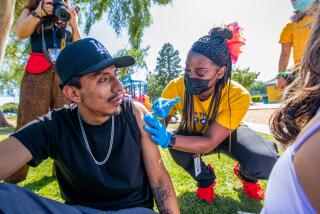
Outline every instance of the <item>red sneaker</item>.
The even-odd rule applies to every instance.
[[[237,163],[234,168],[234,174],[239,178],[243,185],[244,193],[250,198],[258,200],[264,198],[264,194],[263,190],[261,186],[258,182],[256,183],[247,182],[242,180],[240,176],[238,170],[240,165],[241,164]]]
[[[214,188],[216,184],[216,181],[215,181],[209,186],[204,188],[200,187],[197,188],[197,196],[199,200],[204,202],[211,203],[215,200],[216,196],[214,192]],[[209,163],[208,166],[209,167],[212,169],[213,169],[211,165]]]

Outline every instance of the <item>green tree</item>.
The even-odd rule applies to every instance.
[[[15,5],[15,0],[1,0],[0,13],[0,62],[0,68],[1,68],[7,40],[13,20],[13,13]],[[6,126],[10,125],[6,120],[1,110],[0,111],[0,127]]]
[[[147,65],[144,59],[148,55],[148,51],[150,47],[150,46],[145,47],[147,48],[135,49],[123,49],[117,52],[116,56],[120,56],[129,55],[135,58],[136,62],[137,63],[133,66],[128,67],[126,68],[122,68],[117,72],[119,79],[121,79],[126,76],[134,73],[143,69],[145,70],[149,70],[148,69]]]
[[[118,35],[120,35],[122,29],[127,29],[128,31],[130,43],[132,47],[136,49],[140,47],[142,37],[144,28],[148,26],[152,23],[152,17],[151,19],[150,9],[152,5],[165,5],[171,2],[173,0],[138,0],[134,1],[122,0],[100,0],[96,1],[84,0],[78,0],[77,2],[86,6],[85,13],[85,33],[89,32],[92,25],[97,21],[101,20],[103,15],[106,13],[108,17],[108,21]]]
[[[24,73],[24,68],[27,60],[27,56],[29,51],[29,43],[27,40],[21,41],[18,40],[16,36],[15,37],[12,32],[12,36],[9,40],[9,42],[6,48],[6,51],[2,67],[0,74],[0,81],[5,82],[11,82],[17,85],[20,85],[20,82]]]
[[[250,90],[252,87],[254,83],[260,74],[259,72],[251,72],[249,67],[242,69],[238,67],[234,68],[232,78],[232,80],[233,80],[239,83],[244,86],[247,90]]]
[[[128,33],[130,46],[127,51],[132,53],[139,57],[137,61],[139,66],[144,64],[144,57],[146,56],[148,48],[140,48],[144,29],[152,23],[150,9],[152,5],[165,5],[171,3],[172,0],[138,0],[134,1],[120,0],[77,0],[78,5],[79,3],[82,10],[80,14],[80,23],[83,22],[85,26],[85,33],[88,34],[92,25],[97,21],[101,20],[104,14],[107,14],[109,23],[119,36],[124,28]],[[6,53],[5,68],[1,69],[0,72],[7,72],[1,76],[4,78],[11,77],[15,78],[16,82],[20,82],[23,73],[25,61],[27,57],[27,53],[29,49],[29,41],[23,42],[14,37],[11,27],[13,22],[19,17],[26,1],[24,0],[1,0],[0,15],[0,28],[1,32],[0,37],[0,68],[2,67],[2,60],[6,49]],[[11,28],[11,31],[11,38],[7,50],[6,47],[6,42]]]
[[[148,73],[147,78],[148,87],[149,89],[148,94],[150,97],[152,101],[157,98],[160,97],[163,90],[170,80],[171,80],[179,76],[179,75],[182,71],[180,64],[181,59],[180,59],[178,50],[174,50],[173,46],[169,43],[165,43],[159,52],[159,56],[157,58],[157,65],[155,71],[151,72]]]
[[[258,95],[262,96],[266,94],[266,86],[264,86],[262,81],[255,81],[250,89],[250,94],[253,95]]]
[[[70,2],[75,2],[80,5],[81,10],[80,15],[81,20],[84,24],[84,30],[86,34],[88,34],[92,26],[96,21],[100,21],[106,13],[108,18],[107,21],[113,28],[119,36],[124,28],[128,31],[130,44],[131,44],[133,48],[138,49],[140,46],[144,28],[150,26],[152,19],[150,9],[153,5],[166,5],[172,2],[172,0],[138,0],[134,1],[122,0],[74,0]],[[16,10],[14,12],[14,21],[18,18],[26,1],[27,0],[18,0],[14,1],[4,0],[6,1],[15,3]],[[8,11],[13,13],[13,8]]]
[[[121,0],[101,0],[97,1],[83,0],[76,1],[81,5],[81,8],[85,8],[83,18],[85,27],[84,32],[88,34],[93,24],[97,21],[101,20],[104,14],[107,14],[108,20],[107,18],[108,23],[112,26],[118,36],[120,36],[123,29],[126,29],[129,36],[130,47],[119,51],[117,55],[129,54],[136,58],[136,66],[129,68],[121,69],[119,73],[120,77],[130,74],[141,69],[148,69],[144,60],[150,47],[141,48],[141,43],[143,35],[143,30],[152,23],[152,19],[150,9],[152,5],[165,5],[171,3],[173,0],[139,0],[135,1]]]
[[[149,26],[152,22],[150,11],[151,6],[156,5],[165,5],[171,3],[173,0],[141,0],[137,1],[117,0],[99,0],[95,1],[85,0],[76,0],[82,10],[79,14],[80,19],[80,23],[83,23],[85,28],[84,30],[86,34],[88,34],[93,24],[102,19],[104,14],[106,14],[108,23],[112,26],[119,37],[124,29],[128,32],[130,46],[126,49],[121,50],[118,54],[129,54],[135,57],[137,62],[135,67],[128,69],[122,69],[120,73],[124,75],[132,73],[142,68],[146,68],[146,64],[144,60],[150,47],[140,48],[144,28]],[[27,54],[29,50],[29,40],[21,41],[14,36],[14,32],[11,32],[9,42],[6,51],[5,59],[7,59],[6,63],[6,69],[1,70],[11,73],[5,76],[12,76],[19,82],[22,76],[26,59],[27,59]],[[7,1],[16,6],[15,7],[14,16],[14,21],[19,17],[24,6],[25,0]],[[10,30],[11,23],[6,24]],[[13,14],[13,8],[6,11],[11,11]]]
[[[0,15],[0,28],[1,32],[0,37],[0,68],[2,63],[2,62],[5,51],[6,44],[8,36],[9,36],[10,30],[13,20],[13,13],[15,6],[15,1],[13,0],[1,0]]]

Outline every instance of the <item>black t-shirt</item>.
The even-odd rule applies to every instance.
[[[144,166],[142,157],[140,132],[133,111],[131,101],[125,100],[121,106],[122,111],[119,116],[115,116],[114,139],[113,145],[110,156],[107,162],[102,166],[96,165],[85,144],[81,131],[77,115],[78,109],[76,105],[71,105],[58,110],[54,110],[25,126],[11,136],[16,138],[32,153],[33,159],[28,164],[31,166],[36,166],[49,157],[54,159],[56,175],[61,191],[62,196],[65,200],[67,204],[77,204],[103,210],[116,210],[124,208],[137,207],[142,207],[153,208],[153,198],[147,175]],[[109,144],[111,133],[111,117],[106,123],[96,126],[89,125],[82,121],[84,128],[92,153],[97,161],[101,161],[105,158],[109,148]]]
[[[54,48],[54,40],[53,33],[55,30],[56,38],[56,43],[58,48],[61,48],[61,40],[62,38],[66,38],[66,43],[68,43],[72,41],[72,34],[68,27],[65,29],[61,29],[56,27],[52,24],[53,20],[52,15],[50,15],[44,17],[44,21],[45,25],[51,25],[53,26],[49,28],[45,28],[44,32],[44,36],[46,47],[47,49]],[[43,52],[42,45],[42,36],[41,25],[40,28],[36,28],[36,29],[31,36],[31,51],[34,52],[41,53]]]

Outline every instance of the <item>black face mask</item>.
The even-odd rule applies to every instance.
[[[205,80],[197,78],[190,78],[189,75],[185,74],[184,77],[185,84],[186,90],[189,93],[195,95],[199,95],[204,92],[208,90],[210,90],[209,89],[208,85],[210,80]]]

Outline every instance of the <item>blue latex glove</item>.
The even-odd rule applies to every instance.
[[[154,142],[159,145],[163,148],[167,148],[171,140],[172,136],[172,134],[166,130],[166,126],[157,119],[151,115],[150,114],[146,114],[144,117],[144,121],[148,124],[145,126],[144,125],[144,130],[151,134],[152,135],[150,139]]]
[[[163,119],[167,117],[170,111],[170,110],[173,106],[175,104],[181,100],[180,97],[176,97],[176,98],[170,100],[170,99],[159,98],[154,102],[152,106],[152,110],[153,114],[161,119]]]

